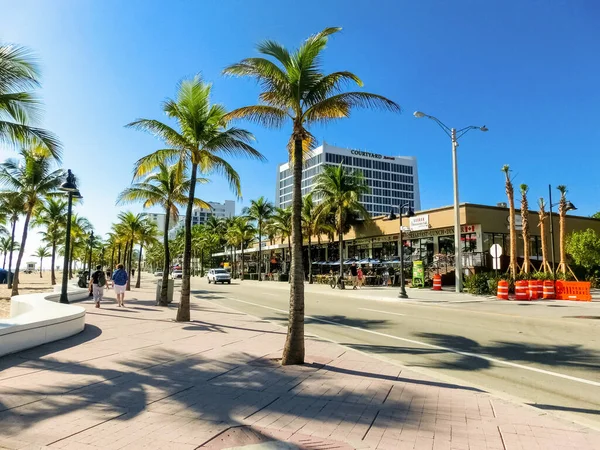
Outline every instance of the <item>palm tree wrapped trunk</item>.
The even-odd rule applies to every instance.
[[[559,215],[559,248],[560,258],[559,262],[558,271],[562,273],[565,278],[567,271],[566,256],[566,249],[565,245],[566,231],[566,223],[567,201],[566,197],[567,189],[565,185],[558,185],[557,188],[561,194],[558,207]]]
[[[508,199],[509,209],[509,223],[510,245],[510,257],[509,268],[510,274],[513,279],[516,279],[517,273],[517,248],[516,227],[515,218],[516,220],[514,197],[514,191],[512,182],[510,178],[510,169],[508,165],[504,165],[502,170],[505,174],[505,191]]]
[[[542,269],[546,274],[547,268],[550,273],[552,272],[548,260],[548,254],[546,236],[545,222],[548,215],[545,210],[546,203],[543,197],[538,200],[539,212],[538,211],[539,221],[538,225],[540,228],[540,233],[542,256]]]
[[[528,274],[530,270],[531,263],[530,258],[530,234],[528,218],[528,202],[527,197],[528,187],[525,183],[520,185],[521,195],[521,207],[522,229],[522,234],[524,249],[524,259],[522,267],[522,273]]]

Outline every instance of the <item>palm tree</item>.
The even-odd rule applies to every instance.
[[[161,296],[159,304],[163,306],[168,306],[167,294],[170,260],[168,233],[171,219],[175,222],[179,220],[179,206],[186,204],[191,181],[184,179],[180,165],[175,164],[170,166],[163,162],[159,162],[154,171],[150,173],[144,178],[138,177],[138,181],[118,195],[117,203],[124,204],[135,202],[142,202],[145,209],[160,206],[165,210],[165,220],[163,242],[164,254]],[[199,207],[210,208],[208,204],[202,200],[195,198],[194,205]],[[204,178],[198,178],[196,183],[205,183],[209,181]]]
[[[319,206],[319,215],[326,216],[330,215],[334,216],[334,221],[339,240],[340,276],[343,276],[343,236],[350,219],[358,216],[365,220],[371,220],[368,212],[360,201],[361,195],[368,194],[370,190],[365,181],[361,172],[349,172],[341,164],[337,166],[326,166],[322,172],[316,176],[313,192],[323,198],[322,202]]]
[[[540,232],[542,255],[542,268],[545,273],[548,267],[550,273],[552,271],[549,267],[547,255],[547,247],[545,225],[545,221],[548,216],[545,210],[546,203],[543,197],[538,200],[539,212],[539,221],[538,225],[540,228]]]
[[[268,225],[269,231],[272,234],[280,237],[282,245],[285,239],[288,243],[287,260],[290,256],[291,251],[292,223],[292,210],[289,208],[275,208]]]
[[[522,233],[524,248],[524,259],[522,269],[524,273],[528,274],[531,265],[530,256],[530,235],[528,219],[528,205],[527,194],[529,187],[525,184],[520,184],[521,198],[521,209],[522,229]]]
[[[558,207],[559,217],[559,230],[560,228],[559,237],[560,260],[559,263],[558,270],[562,272],[564,278],[566,278],[567,265],[566,264],[566,252],[565,245],[566,229],[565,227],[566,223],[567,201],[566,197],[567,189],[566,185],[558,185],[557,188],[561,194]]]
[[[47,230],[43,233],[43,240],[49,244],[51,248],[51,285],[56,285],[55,264],[56,251],[59,242],[63,237],[66,224],[67,204],[65,200],[48,197],[38,210],[32,222],[33,226],[45,226]]]
[[[503,165],[502,171],[505,175],[505,189],[509,205],[509,222],[510,244],[510,258],[509,267],[510,273],[513,279],[516,279],[517,271],[517,244],[516,231],[515,214],[514,191],[510,175],[510,169],[509,165]]]
[[[33,144],[43,146],[55,159],[60,160],[61,145],[56,136],[47,131],[29,125],[39,112],[39,101],[30,91],[39,86],[39,70],[30,51],[24,47],[7,44],[0,44],[0,144],[18,145],[23,144]]]
[[[88,235],[93,231],[93,227],[87,218],[80,216],[75,212],[71,217],[71,239],[69,260],[70,262],[68,270],[69,270],[69,279],[73,278],[72,270],[73,268],[73,263],[75,260],[74,255],[79,251],[83,251],[83,257],[80,261],[85,261],[85,249],[87,248],[88,240]]]
[[[313,124],[322,124],[349,117],[354,108],[380,108],[400,113],[400,107],[394,102],[382,96],[364,92],[342,92],[348,83],[354,83],[362,87],[362,81],[351,72],[343,71],[324,74],[322,65],[321,52],[325,49],[329,36],[342,29],[332,26],[308,38],[295,52],[291,53],[281,45],[272,41],[266,41],[258,45],[258,52],[267,57],[249,58],[226,68],[223,73],[235,76],[247,76],[257,79],[263,90],[259,97],[260,105],[242,107],[231,112],[229,118],[246,118],[269,127],[281,127],[289,119],[292,124],[292,132],[288,145],[289,156],[293,166],[292,234],[293,238],[292,271],[288,333],[282,359],[283,365],[304,363],[304,271],[302,265],[302,240],[301,219],[302,199],[301,180],[303,156],[315,146],[315,139],[308,129]]]
[[[138,273],[135,287],[140,289],[141,281],[141,266],[143,247],[145,246],[149,246],[158,242],[157,236],[158,230],[156,223],[145,219],[142,223],[140,228],[136,236],[137,240],[139,244],[138,259],[138,263],[137,268]]]
[[[145,214],[141,213],[135,214],[131,212],[123,212],[118,215],[120,222],[119,232],[127,239],[125,256],[127,271],[128,275],[130,275],[132,270],[133,247],[136,241],[136,237],[141,230],[144,224]],[[128,292],[131,288],[131,276],[128,276],[126,288]]]
[[[43,258],[47,258],[47,257],[51,256],[51,254],[50,250],[46,247],[39,247],[36,251],[33,256],[40,258],[40,278],[42,278],[43,264]]]
[[[269,201],[262,196],[256,200],[251,200],[251,205],[243,210],[243,214],[246,214],[249,218],[257,223],[258,229],[259,252],[258,263],[258,280],[262,281],[261,273],[262,275],[262,244],[263,226],[270,217],[272,215],[274,207],[272,203]]]
[[[11,235],[10,239],[13,244],[9,256],[9,261],[7,279],[7,287],[11,289],[13,280],[11,274],[13,256],[13,252],[20,249],[19,243],[15,241],[16,225],[25,208],[25,195],[21,192],[2,192],[0,195],[0,214],[7,217],[11,226]]]
[[[308,236],[308,254],[309,284],[313,284],[312,267],[311,246],[312,242],[311,240],[312,236],[317,234],[317,228],[319,220],[318,211],[313,201],[312,192],[303,198],[302,213],[303,235]]]
[[[6,260],[7,254],[19,249],[19,244],[13,240],[8,236],[0,238],[0,250],[3,254],[3,271],[6,267]]]
[[[19,270],[26,244],[30,220],[36,208],[40,206],[47,195],[55,192],[60,185],[65,174],[61,169],[53,170],[52,167],[54,160],[46,149],[39,147],[32,147],[20,151],[22,160],[10,159],[0,165],[0,182],[15,192],[21,192],[25,199],[24,209],[25,217],[23,228],[23,233],[16,265],[12,289],[12,296],[18,295],[18,280]]]
[[[241,197],[241,188],[238,174],[222,156],[247,156],[262,160],[265,158],[249,144],[254,141],[253,135],[246,130],[233,127],[227,129],[228,121],[225,108],[218,104],[211,104],[210,99],[212,85],[203,81],[199,75],[192,79],[182,81],[178,87],[176,100],[167,99],[163,104],[163,112],[178,123],[179,131],[157,120],[138,119],[127,126],[152,133],[159,137],[169,148],[157,151],[139,160],[136,164],[136,175],[141,176],[153,170],[159,162],[177,162],[182,168],[190,168],[190,183],[184,227],[185,235],[183,258],[183,277],[181,291],[181,298],[176,319],[178,321],[190,321],[190,268],[192,248],[191,236],[192,216],[198,172],[208,174],[216,172],[223,174],[237,195]]]
[[[231,244],[236,248],[241,246],[241,280],[244,280],[244,247],[252,241],[255,235],[256,230],[249,222],[247,217],[241,216],[233,218],[228,230],[227,235]]]

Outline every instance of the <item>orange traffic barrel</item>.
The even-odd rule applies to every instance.
[[[543,299],[554,299],[555,297],[554,286],[554,282],[550,280],[547,280],[543,281]]]
[[[439,274],[435,274],[433,277],[433,287],[432,289],[436,291],[441,291],[442,289],[442,280],[440,275]]]
[[[529,298],[528,287],[528,281],[523,280],[519,280],[515,282],[515,296],[516,300],[528,300]]]
[[[541,280],[537,280],[537,295],[538,299],[543,299],[543,281]]]
[[[504,280],[500,280],[498,283],[497,290],[497,297],[498,299],[507,300],[509,299],[509,287],[508,282]]]
[[[538,285],[537,280],[529,280],[528,283],[529,299],[532,300],[537,300],[538,298]]]

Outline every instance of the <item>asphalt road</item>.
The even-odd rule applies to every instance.
[[[478,388],[518,400],[600,429],[600,303],[560,302],[519,303],[483,300],[468,296],[461,298],[446,296],[444,300],[432,293],[430,298],[407,302],[395,299],[393,294],[386,291],[379,301],[372,298],[373,291],[332,291],[328,286],[312,286],[306,287],[306,332],[320,336],[359,350],[380,355],[442,380]],[[268,282],[235,282],[231,285],[208,285],[205,279],[192,281],[194,295],[246,313],[285,325],[289,301],[288,284]]]

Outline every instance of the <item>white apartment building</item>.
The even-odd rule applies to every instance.
[[[324,165],[342,165],[350,170],[361,170],[370,189],[371,193],[361,196],[361,201],[369,213],[373,216],[377,216],[389,213],[391,208],[396,208],[403,203],[409,203],[414,210],[421,210],[417,165],[416,157],[396,156],[387,156],[357,149],[349,149],[338,147],[325,143],[313,151],[304,163],[302,174],[302,196],[308,194],[314,187],[315,176],[322,172]],[[292,205],[292,171],[290,163],[279,164],[277,172],[276,206],[284,208]]]
[[[207,202],[211,207],[211,209],[199,208],[194,208],[192,214],[192,225],[202,225],[208,221],[209,217],[214,216],[217,218],[227,218],[235,216],[235,201],[231,200],[226,200],[222,203],[216,202]],[[169,236],[174,237],[180,229],[184,229],[185,212],[184,208],[180,213],[179,221],[174,228],[169,231]]]

